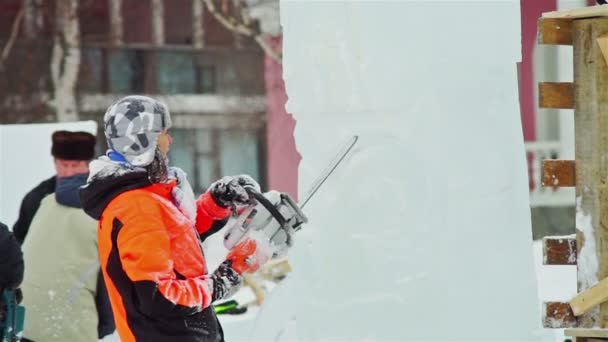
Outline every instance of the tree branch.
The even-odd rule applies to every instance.
[[[270,45],[267,40],[265,35],[257,32],[250,26],[243,22],[241,22],[233,17],[225,16],[218,11],[213,2],[213,0],[204,0],[205,5],[212,15],[217,20],[226,28],[234,32],[253,38],[267,55],[279,63],[282,63],[282,54],[274,49]],[[241,6],[241,13],[239,13],[244,22],[251,23],[249,14],[247,12],[247,6]]]
[[[17,15],[13,22],[9,39],[3,49],[2,53],[0,57],[0,69],[4,68],[4,63],[8,57],[17,38],[20,26],[25,13],[25,6],[22,6],[17,14]]]

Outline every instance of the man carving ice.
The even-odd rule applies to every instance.
[[[104,117],[105,133],[110,150],[103,156],[91,163],[89,181],[81,192],[84,210],[91,216],[99,220],[99,247],[100,259],[121,341],[223,341],[223,331],[210,303],[228,297],[238,289],[242,281],[241,274],[255,271],[271,257],[246,239],[231,250],[226,259],[214,272],[208,274],[199,239],[219,230],[234,209],[249,205],[250,201],[246,188],[251,187],[259,191],[259,185],[249,176],[226,177],[211,185],[208,191],[196,200],[182,170],[168,166],[167,155],[172,141],[168,131],[171,126],[171,118],[167,107],[154,99],[143,96],[127,96],[109,107]]]

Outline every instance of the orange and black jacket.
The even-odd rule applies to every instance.
[[[211,304],[213,287],[208,276],[199,234],[205,237],[221,228],[229,215],[229,210],[218,206],[208,193],[199,200],[196,222],[192,222],[178,210],[171,200],[171,191],[175,182],[150,184],[146,171],[141,170],[108,177],[94,177],[81,191],[82,206],[88,214],[99,220],[98,240],[101,266],[108,290],[118,332],[122,342],[141,341],[223,341],[222,329]]]

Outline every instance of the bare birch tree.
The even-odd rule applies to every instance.
[[[247,2],[243,0],[204,0],[206,7],[213,16],[216,19],[225,27],[231,31],[242,35],[250,37],[256,41],[266,54],[280,63],[282,59],[282,55],[281,51],[274,49],[269,42],[269,36],[261,32],[256,22],[252,20]]]
[[[81,59],[79,22],[78,13],[78,0],[56,0],[56,6],[55,17],[56,29],[54,35],[54,39],[51,62],[51,76],[54,89],[53,96],[51,103],[56,111],[57,120],[61,122],[78,120],[78,115],[76,97],[76,85]]]

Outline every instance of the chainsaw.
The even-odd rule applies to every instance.
[[[286,193],[272,190],[263,194],[250,187],[246,188],[251,201],[251,205],[240,210],[237,214],[235,223],[229,228],[224,237],[224,245],[229,250],[246,237],[250,237],[260,241],[266,241],[271,249],[273,258],[279,258],[285,256],[288,250],[293,244],[293,239],[295,232],[299,231],[308,220],[302,209],[353,148],[358,140],[358,136],[353,136],[316,180],[300,206]]]

